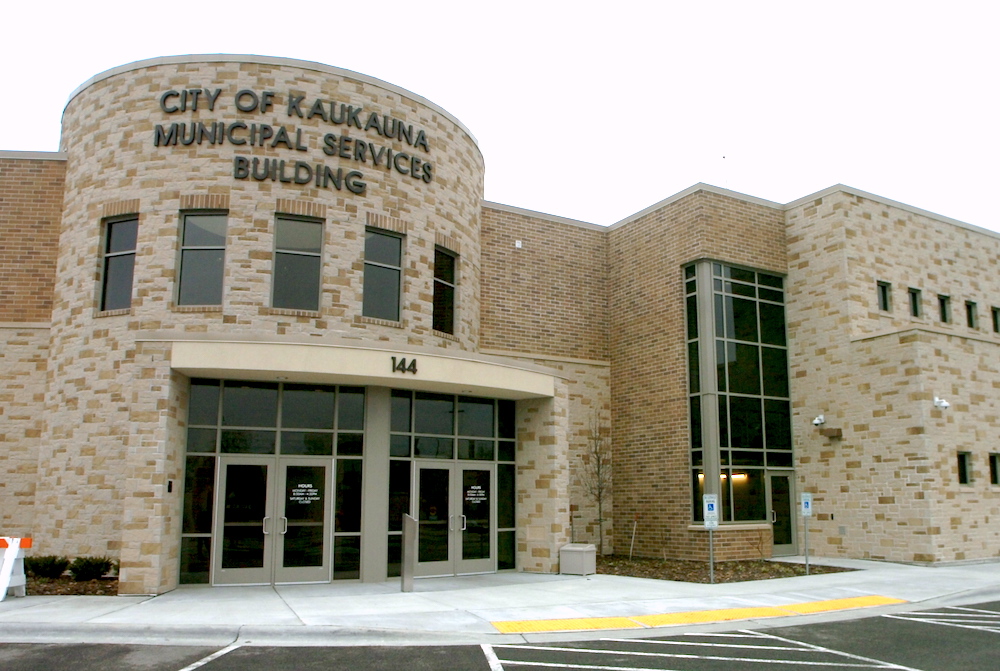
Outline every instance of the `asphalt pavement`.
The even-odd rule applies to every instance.
[[[348,583],[266,586],[184,586],[160,596],[8,596],[0,605],[0,643],[141,643],[154,645],[223,646],[235,643],[254,646],[431,645],[569,641],[605,636],[637,638],[745,628],[779,627],[912,611],[934,605],[955,605],[1000,599],[1000,561],[927,567],[880,562],[814,559],[810,562],[841,566],[854,571],[760,581],[709,585],[604,575],[575,576],[508,572],[474,576],[416,579],[413,592],[403,593],[399,579],[377,584]]]

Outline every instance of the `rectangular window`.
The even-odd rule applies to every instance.
[[[181,252],[178,297],[178,305],[222,305],[223,278],[227,223],[227,215],[223,213],[188,213],[183,215],[181,241]]]
[[[891,311],[891,283],[880,281],[877,284],[877,291],[878,307],[880,311]]]
[[[958,452],[957,458],[958,476],[959,484],[971,484],[973,476],[972,473],[972,455],[968,452]]]
[[[975,302],[970,301],[966,301],[965,304],[966,318],[967,326],[972,329],[978,328],[978,321],[977,306]]]
[[[319,301],[321,280],[323,225],[320,221],[279,216],[276,221],[272,306],[280,308],[315,311],[319,310]]]
[[[1000,333],[1000,308],[994,306],[991,310],[993,333]]]
[[[920,317],[922,312],[921,290],[914,288],[908,288],[910,313],[912,317]]]
[[[131,308],[133,279],[137,239],[138,217],[115,221],[109,221],[106,225],[106,238],[104,251],[101,300],[100,309],[104,311]]]
[[[455,298],[456,278],[456,265],[457,257],[451,252],[436,248],[435,253],[433,307],[433,330],[450,334],[454,333]]]
[[[946,323],[950,323],[950,297],[946,295],[938,295],[939,313],[940,322]]]
[[[996,453],[989,454],[990,474],[990,483],[993,485],[1000,485],[1000,454]]]
[[[362,314],[367,317],[396,321],[400,320],[401,273],[403,237],[379,230],[366,230],[364,257],[364,282]]]

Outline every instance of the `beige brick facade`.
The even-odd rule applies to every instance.
[[[482,201],[485,167],[475,140],[459,121],[427,100],[385,82],[326,66],[274,58],[221,56],[154,59],[102,73],[76,91],[65,111],[61,154],[0,153],[0,293],[0,534],[33,534],[37,554],[110,555],[121,560],[121,593],[163,593],[179,582],[191,377],[362,386],[388,400],[387,388],[517,400],[516,565],[522,571],[558,571],[560,546],[572,541],[600,544],[605,551],[653,557],[706,558],[709,534],[695,520],[684,268],[707,261],[783,276],[794,461],[794,490],[815,496],[809,546],[817,554],[916,562],[980,560],[1000,553],[1000,486],[990,482],[1000,383],[995,322],[1000,236],[841,186],[785,206],[699,184],[608,228]],[[280,216],[322,224],[318,309],[274,308],[276,222]],[[222,304],[179,305],[182,218],[189,212],[226,214]],[[404,240],[398,321],[363,316],[366,230],[390,233]],[[101,310],[108,225],[124,218],[138,219],[130,306]],[[718,559],[770,557],[774,538],[767,514],[723,526],[714,535]],[[456,257],[453,333],[434,330],[436,249]],[[600,446],[612,464],[599,505],[592,486]],[[971,467],[971,482],[958,483],[959,452]],[[922,313],[910,313],[909,289],[920,290]],[[711,323],[700,325],[704,347],[714,347]],[[949,297],[950,320],[939,319],[939,296]],[[887,287],[890,306],[878,305],[878,282]],[[422,362],[419,369],[395,369],[397,359]],[[373,444],[389,448],[388,428]],[[933,406],[935,396],[949,400],[947,411]],[[232,362],[226,351],[254,352]]]

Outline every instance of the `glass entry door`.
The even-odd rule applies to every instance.
[[[495,571],[495,509],[493,491],[495,466],[489,465],[441,464],[419,464],[416,470],[416,515],[418,522],[417,556],[418,562],[416,574],[420,576],[435,576],[488,572]]]
[[[771,520],[773,529],[773,556],[788,556],[797,554],[797,546],[795,536],[795,514],[794,498],[791,474],[769,472],[767,478]]]
[[[326,582],[330,580],[330,528],[328,496],[330,490],[332,463],[331,459],[311,459],[233,456],[221,458],[217,491],[213,569],[213,584],[263,584],[309,582]]]

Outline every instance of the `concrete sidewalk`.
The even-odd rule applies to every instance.
[[[28,596],[0,602],[0,642],[67,642],[208,645],[365,645],[466,644],[583,639],[607,636],[659,637],[681,632],[779,626],[1000,599],[1000,562],[928,567],[861,561],[812,559],[813,563],[845,566],[857,571],[761,581],[708,585],[602,575],[578,576],[513,573],[415,580],[414,593],[401,593],[399,580],[374,585],[361,583],[262,587],[222,587],[186,586],[157,597]]]

